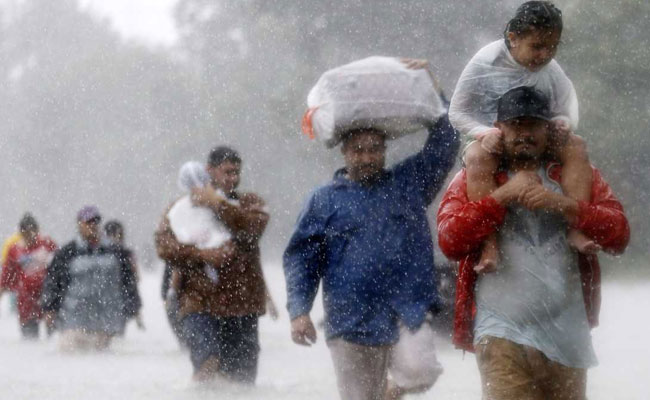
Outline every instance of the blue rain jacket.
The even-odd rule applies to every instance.
[[[459,145],[458,135],[445,115],[431,128],[423,150],[385,171],[382,177],[368,187],[347,179],[345,169],[337,171],[333,180],[313,193],[301,213],[283,258],[288,295],[287,306],[291,319],[310,312],[321,280],[326,314],[326,339],[338,338],[364,345],[382,345],[394,343],[398,337],[397,319],[412,329],[419,327],[429,309],[435,307],[438,300],[433,255],[433,244],[426,212],[453,165]]]

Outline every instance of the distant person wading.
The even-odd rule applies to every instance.
[[[56,249],[56,245],[49,237],[41,235],[39,226],[36,219],[29,212],[23,216],[19,224],[19,238],[8,247],[6,260],[0,276],[0,299],[4,291],[9,290],[17,293],[17,302],[21,332],[25,339],[37,339],[39,335],[39,324],[42,317],[42,311],[40,305],[40,300],[43,282],[47,271],[47,267],[51,260]]]
[[[125,249],[111,245],[101,234],[101,215],[96,206],[86,206],[77,213],[78,236],[57,251],[48,269],[43,288],[42,303],[48,324],[60,332],[61,346],[63,350],[105,349],[109,346],[113,337],[123,332],[127,320],[139,313],[141,302],[132,270],[131,257]]]
[[[209,155],[207,164],[204,168],[187,165],[179,180],[180,186],[192,193],[177,200],[165,213],[156,235],[156,243],[159,256],[168,263],[170,270],[170,284],[177,302],[172,322],[180,325],[182,342],[189,348],[191,361],[194,367],[194,380],[205,381],[221,376],[236,382],[251,384],[255,382],[260,349],[258,335],[258,318],[265,313],[268,304],[272,309],[261,268],[259,241],[266,227],[269,217],[262,199],[253,193],[241,193],[236,190],[239,185],[242,161],[237,152],[227,147],[216,147]],[[196,226],[203,227],[202,234],[193,235]],[[177,221],[179,215],[187,216]]]

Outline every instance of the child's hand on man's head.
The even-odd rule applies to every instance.
[[[567,120],[563,118],[556,118],[551,121],[552,125],[553,125],[553,129],[566,131],[570,132],[571,129],[569,124]]]

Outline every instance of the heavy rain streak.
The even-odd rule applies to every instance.
[[[650,213],[646,212],[650,190],[650,2],[643,0],[470,1],[394,0],[0,0],[0,238],[3,242],[0,281],[0,399],[342,399],[346,400],[445,399],[646,399],[650,368],[649,323],[642,308],[650,303]]]

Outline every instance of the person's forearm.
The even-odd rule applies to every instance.
[[[303,260],[297,258],[291,257],[285,257],[284,264],[287,292],[287,309],[292,319],[304,314],[308,314],[312,307],[320,281],[320,277],[316,271],[312,268]]]
[[[157,253],[159,257],[165,261],[176,263],[180,261],[191,262],[201,261],[197,249],[193,246],[179,243],[175,236],[171,233],[169,229],[157,232],[155,240]]]
[[[447,257],[454,259],[460,259],[478,250],[486,238],[495,232],[502,223],[505,217],[506,209],[503,205],[505,201],[499,202],[493,197],[487,196],[481,200],[473,202],[468,201],[464,176],[464,172],[460,172],[452,181],[440,204],[437,216],[437,228],[440,248]],[[498,197],[503,194],[504,189],[498,189],[491,195]]]
[[[230,204],[228,202],[221,200],[215,200],[210,206],[210,208],[223,223],[234,232],[238,232],[246,229],[247,224],[247,220],[245,211],[241,209],[241,207]]]
[[[612,200],[596,203],[578,202],[579,209],[575,223],[571,226],[581,231],[586,235],[597,242],[607,252],[613,254],[619,254],[623,252],[629,242],[630,236],[630,229],[628,221],[621,205],[618,201]]]
[[[261,237],[267,225],[269,218],[268,214],[260,210],[254,209],[250,209],[232,205],[224,201],[223,204],[214,209],[216,214],[223,223],[236,235],[241,233],[250,238],[257,238]]]
[[[433,126],[429,128],[429,136],[425,144],[424,149],[425,154],[443,160],[452,159],[456,154],[460,145],[460,136],[450,123],[448,115],[443,115]]]
[[[202,262],[212,265],[216,268],[222,268],[227,267],[231,264],[235,257],[233,253],[228,251],[225,251],[219,248],[215,249],[206,249],[200,250],[200,254],[199,256]]]
[[[295,295],[290,295],[287,304],[287,308],[291,321],[303,315],[309,315],[313,304],[313,302],[306,298],[299,298]]]
[[[515,199],[515,195],[510,189],[509,185],[502,185],[493,191],[489,196],[493,198],[500,205],[505,207],[506,206]]]
[[[577,201],[567,196],[562,196],[562,201],[558,203],[558,211],[562,214],[570,225],[575,225],[578,219],[579,213],[579,205]]]

